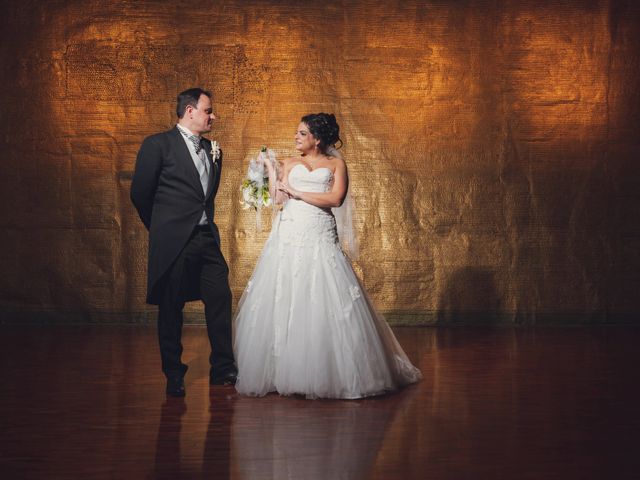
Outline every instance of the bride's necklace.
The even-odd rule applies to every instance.
[[[321,161],[323,158],[323,156],[319,156],[314,158],[313,159],[309,157],[306,158],[307,163],[314,169],[316,168],[316,163]]]

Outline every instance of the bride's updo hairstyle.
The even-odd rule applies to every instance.
[[[325,113],[318,113],[316,114],[309,114],[302,117],[301,121],[306,124],[311,134],[320,141],[319,147],[322,152],[326,154],[327,148],[334,146],[339,142],[340,144],[337,148],[342,147],[342,141],[339,136],[339,126],[334,115]]]

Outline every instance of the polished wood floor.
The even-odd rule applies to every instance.
[[[239,397],[231,387],[208,387],[208,347],[203,327],[185,327],[185,359],[189,365],[186,399],[165,399],[154,328],[133,326],[39,327],[0,326],[1,391],[0,402],[0,475],[2,479],[145,479],[149,478],[278,479],[640,479],[640,328],[396,328],[398,339],[425,375],[422,383],[381,398],[352,401],[308,400],[271,395],[258,399]]]

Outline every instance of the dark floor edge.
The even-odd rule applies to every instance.
[[[539,313],[502,312],[494,313],[488,312],[396,311],[381,312],[389,324],[393,326],[522,326],[539,325],[543,326],[598,325],[640,325],[640,313],[607,314],[603,312]],[[4,308],[0,312],[0,324],[67,325],[91,325],[95,324],[134,325],[156,324],[156,311],[119,312],[69,311]],[[200,312],[185,312],[184,317],[185,324],[200,325],[204,324],[204,314]]]

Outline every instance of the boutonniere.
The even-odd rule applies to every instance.
[[[218,160],[220,157],[221,152],[220,147],[217,141],[213,140],[211,142],[211,148],[210,153],[214,162]]]

